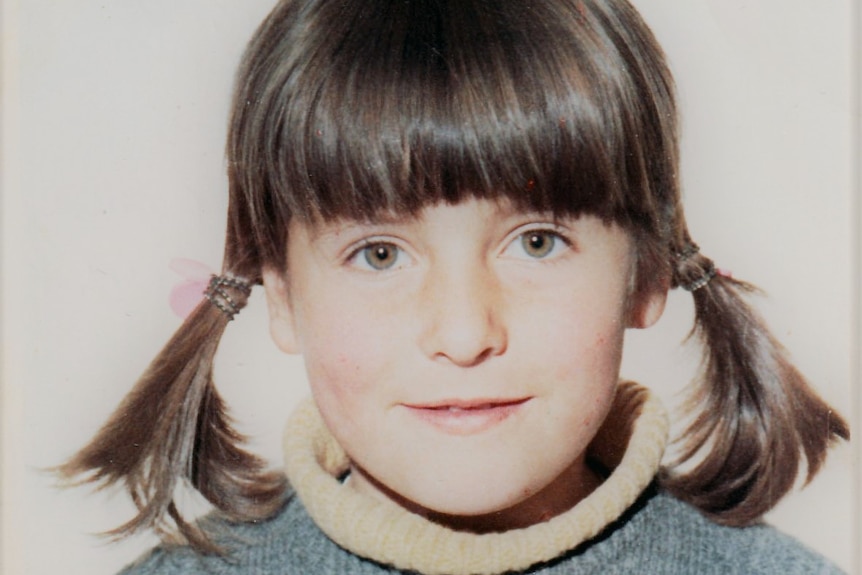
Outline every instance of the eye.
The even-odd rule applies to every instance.
[[[551,258],[555,257],[568,247],[568,242],[561,234],[553,230],[533,229],[522,233],[516,237],[506,249],[504,253],[509,256],[539,260]]]
[[[526,233],[522,235],[520,241],[525,253],[530,256],[539,259],[548,256],[554,249],[557,240],[555,236],[543,231]]]
[[[349,259],[350,263],[360,268],[372,271],[384,271],[396,269],[402,267],[408,263],[408,257],[402,249],[393,243],[385,242],[371,242],[361,247],[352,254]]]

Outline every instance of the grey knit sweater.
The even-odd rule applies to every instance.
[[[599,536],[555,560],[520,572],[545,575],[642,573],[671,575],[710,574],[753,574],[808,575],[841,573],[837,568],[793,539],[765,525],[742,528],[722,527],[708,520],[692,508],[666,494],[648,490],[629,511]],[[222,533],[219,540],[230,546],[231,552],[226,558],[199,555],[187,547],[159,547],[125,570],[122,575],[196,575],[200,574],[225,575],[339,574],[376,575],[404,572],[359,557],[339,547],[317,528],[297,498],[293,498],[273,520],[256,524],[231,524],[215,519],[208,520],[208,530]]]

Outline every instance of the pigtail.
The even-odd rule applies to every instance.
[[[732,525],[744,525],[755,521],[778,502],[793,486],[800,471],[800,456],[804,456],[807,467],[807,481],[811,480],[823,463],[829,445],[838,438],[849,439],[849,426],[809,386],[805,379],[789,360],[787,352],[775,339],[759,316],[743,299],[742,295],[757,291],[752,285],[717,273],[712,262],[698,253],[695,245],[689,243],[677,255],[673,283],[692,292],[695,305],[695,325],[692,332],[704,345],[701,372],[687,406],[694,417],[684,435],[682,452],[676,465],[688,462],[694,466],[684,472],[664,472],[663,483],[669,491],[699,508],[717,522]]]
[[[245,521],[270,516],[282,505],[286,482],[282,474],[264,471],[264,461],[240,448],[245,438],[232,427],[223,402],[212,381],[213,359],[226,325],[245,303],[250,291],[250,283],[230,275],[214,277],[207,292],[208,299],[201,302],[149,366],[132,390],[91,442],[57,471],[67,480],[80,477],[103,488],[116,484],[123,484],[139,511],[134,518],[107,534],[117,538],[151,528],[167,541],[187,543],[204,553],[221,551],[199,527],[184,518],[176,503],[177,490],[185,483],[193,487],[231,519]]]

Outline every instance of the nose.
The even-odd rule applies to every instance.
[[[500,286],[492,271],[482,266],[469,268],[465,267],[432,271],[424,285],[424,296],[420,304],[424,309],[424,325],[420,344],[427,356],[437,361],[447,362],[462,367],[475,366],[506,351],[507,337]]]

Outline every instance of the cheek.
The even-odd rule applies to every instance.
[[[608,378],[616,382],[621,357],[624,332],[623,311],[621,306],[608,306],[604,308],[576,306],[566,309],[558,309],[555,314],[549,314],[542,323],[544,332],[540,336],[546,343],[541,359],[549,365],[555,365],[559,371],[557,375],[559,380],[575,380],[588,387],[593,379],[599,385],[603,385]]]
[[[560,435],[561,429],[573,435],[572,450],[564,455],[571,458],[584,447],[603,420],[618,383],[624,329],[620,319],[621,313],[616,305],[600,306],[582,306],[573,304],[559,307],[553,312],[534,318],[536,327],[530,339],[530,352],[519,357],[529,359],[529,368],[523,373],[524,379],[540,377],[537,384],[553,398],[545,415],[543,435],[549,438]]]
[[[303,355],[311,389],[322,411],[336,411],[352,420],[357,418],[356,412],[361,410],[361,404],[377,386],[391,363],[393,334],[388,324],[375,321],[359,307],[343,302],[338,303],[330,302],[330,305],[315,306],[307,310],[304,317],[305,325],[314,327],[304,331],[305,336],[302,342]]]

